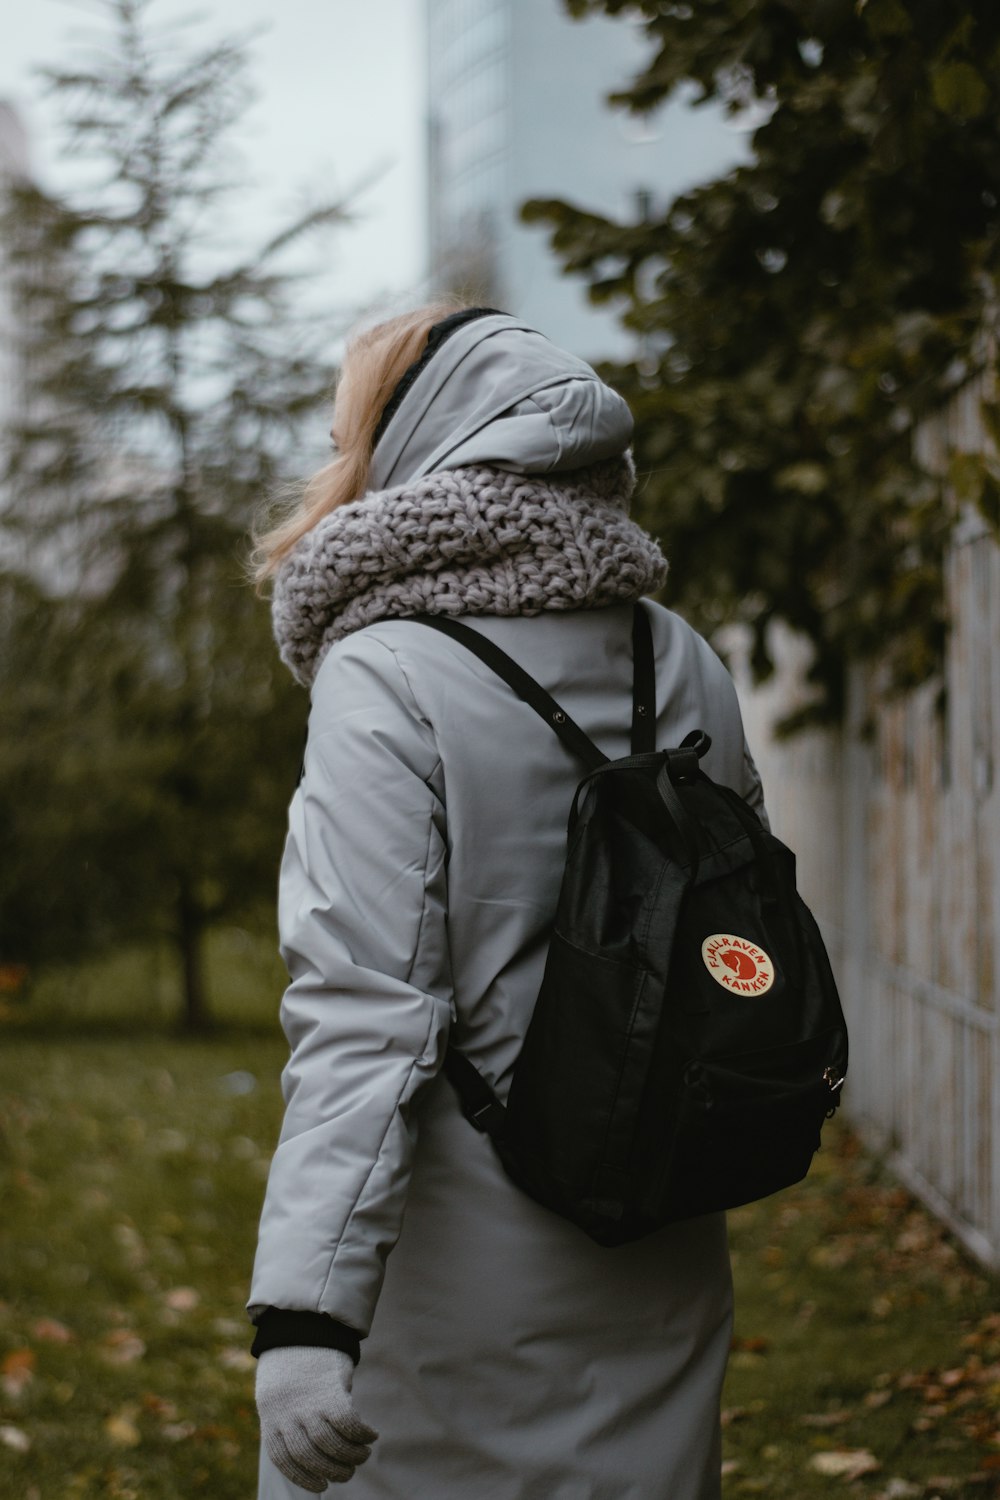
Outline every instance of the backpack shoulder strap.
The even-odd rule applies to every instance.
[[[491,1085],[470,1060],[449,1041],[444,1058],[443,1071],[457,1093],[463,1115],[478,1130],[494,1139],[502,1136],[506,1118],[506,1110]]]
[[[460,621],[444,616],[417,615],[408,617],[447,635],[466,647],[492,670],[553,729],[567,747],[593,771],[608,763],[608,758],[547,692],[513,659],[480,632]],[[631,733],[631,754],[636,755],[655,750],[656,705],[655,700],[655,661],[649,616],[638,600],[634,606],[632,638],[634,670]]]
[[[554,731],[575,756],[581,759],[592,774],[608,764],[609,760],[549,694],[523,668],[484,635],[460,621],[448,617],[419,615],[408,618],[441,632],[466,647],[513,689]],[[649,616],[637,600],[634,608],[632,640],[634,665],[631,746],[633,755],[655,750],[655,662]],[[463,1115],[480,1131],[499,1141],[502,1137],[507,1112],[488,1081],[465,1055],[449,1041],[442,1068],[458,1096]]]
[[[410,616],[412,620],[433,628],[461,643],[494,672],[553,729],[570,751],[585,763],[589,770],[595,770],[607,763],[608,758],[545,690],[516,662],[484,635],[460,621],[440,616]]]
[[[633,710],[631,728],[631,753],[635,755],[655,751],[656,703],[655,660],[649,615],[640,600],[635,602],[633,614],[632,645],[633,649]]]

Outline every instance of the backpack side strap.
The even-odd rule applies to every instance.
[[[444,1059],[443,1071],[458,1095],[461,1110],[466,1119],[479,1131],[495,1139],[502,1134],[506,1118],[506,1110],[490,1084],[469,1059],[449,1042]]]

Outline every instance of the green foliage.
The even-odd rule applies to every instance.
[[[293,787],[305,717],[305,700],[276,660],[265,609],[244,584],[241,561],[254,511],[292,465],[303,417],[315,420],[333,374],[317,345],[334,331],[308,327],[292,308],[294,278],[281,256],[311,231],[345,217],[337,203],[312,209],[254,254],[228,252],[216,233],[231,172],[225,145],[247,97],[244,51],[239,42],[192,50],[146,26],[147,0],[107,0],[101,46],[75,69],[50,73],[50,84],[66,105],[70,147],[91,164],[85,185],[59,195],[29,181],[13,185],[1,235],[18,314],[21,399],[8,440],[0,560],[0,685],[5,705],[0,784],[6,860],[0,882],[0,960],[39,963],[126,941],[167,936],[175,942],[185,978],[188,1023],[207,1019],[198,945],[207,925],[254,909],[272,896],[287,801]]]
[[[554,200],[526,204],[525,219],[550,224],[553,245],[568,271],[586,277],[593,300],[617,304],[643,351],[636,361],[606,370],[636,411],[641,517],[662,536],[673,564],[668,597],[706,629],[737,618],[753,627],[757,671],[769,670],[768,625],[780,617],[813,641],[816,716],[837,714],[845,663],[878,656],[896,687],[915,685],[937,670],[945,631],[941,561],[955,512],[938,478],[922,471],[913,454],[912,429],[991,359],[996,330],[1000,181],[1000,11],[990,3],[901,5],[898,0],[736,0],[566,0],[574,16],[605,13],[639,18],[652,47],[648,63],[611,102],[639,113],[652,111],[684,84],[731,114],[756,111],[753,163],[684,196],[647,222],[621,224]],[[984,513],[996,523],[994,465],[978,460]]]

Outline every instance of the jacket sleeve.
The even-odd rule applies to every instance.
[[[399,1234],[415,1144],[414,1101],[441,1066],[452,1012],[446,925],[446,824],[435,738],[392,651],[367,631],[350,637],[330,650],[314,684],[303,779],[293,799],[279,888],[280,945],[290,978],[280,1015],[292,1054],[281,1078],[286,1114],[268,1179],[249,1303],[251,1317],[273,1308],[324,1314],[364,1336],[369,1330],[388,1255]]]

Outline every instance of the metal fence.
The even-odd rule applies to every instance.
[[[871,674],[858,668],[852,676],[845,728],[777,742],[769,730],[799,699],[805,655],[801,643],[787,636],[776,640],[779,670],[765,688],[751,691],[737,663],[748,735],[761,770],[772,824],[799,855],[800,887],[822,926],[837,969],[851,1033],[851,1061],[844,1109],[865,1140],[887,1155],[893,1169],[989,1267],[1000,1267],[1000,769],[1000,549],[978,514],[961,518],[947,560],[946,583],[951,628],[943,678],[886,706],[877,701]],[[949,451],[978,451],[989,441],[981,422],[981,402],[990,392],[983,381],[967,389],[919,434],[920,453],[943,472]]]

